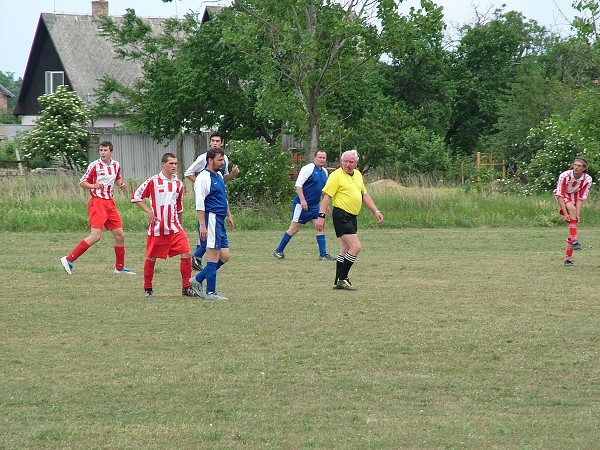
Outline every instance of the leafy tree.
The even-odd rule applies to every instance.
[[[492,19],[486,22],[463,26],[463,34],[455,54],[455,60],[453,75],[456,85],[450,126],[446,135],[446,141],[456,154],[471,155],[480,149],[481,138],[490,134],[498,119],[498,104],[502,96],[515,80],[518,66],[527,58],[540,54],[544,50],[545,30],[534,21],[526,21],[521,13],[513,11],[504,13],[498,9],[494,11]]]
[[[8,112],[0,113],[0,123],[19,123],[18,119],[12,115],[12,111],[16,104],[17,99],[16,97],[20,90],[22,83],[22,78],[14,79],[14,73],[10,72],[4,72],[0,71],[0,84],[10,91],[11,93],[15,95],[15,98],[8,98]]]
[[[285,121],[291,130],[307,137],[307,154],[312,155],[319,148],[319,131],[324,99],[347,80],[357,74],[366,62],[380,54],[377,28],[366,20],[375,2],[368,0],[361,1],[325,2],[314,0],[281,0],[277,2],[262,2],[254,0],[234,0],[233,5],[238,14],[237,20],[225,29],[225,37],[234,46],[259,64],[262,75],[260,82],[267,95],[260,97],[257,107],[262,111],[273,110],[278,118]]]
[[[70,90],[68,86],[64,85],[58,87],[53,94],[44,94],[38,98],[39,103],[45,107],[36,123],[34,129],[20,138],[19,146],[23,149],[24,158],[40,160],[47,164],[57,159],[66,167],[72,170],[76,170],[83,166],[86,162],[87,133],[85,128],[88,118],[88,112],[83,102],[76,93]]]

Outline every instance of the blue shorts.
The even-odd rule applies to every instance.
[[[295,200],[292,206],[292,221],[301,224],[305,224],[315,219],[318,219],[319,205],[311,206],[309,205],[307,210],[303,210],[301,206],[300,202]]]
[[[225,227],[225,217],[209,212],[205,212],[205,221],[207,229],[207,233],[206,248],[218,249],[229,248],[228,239]]]

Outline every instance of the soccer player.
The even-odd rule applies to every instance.
[[[194,182],[198,174],[207,167],[206,153],[202,153],[184,172],[184,176],[191,181]],[[192,257],[192,265],[195,270],[202,270],[202,265],[201,260],[206,251],[206,242],[201,240],[199,234],[199,222],[198,225],[198,243],[195,251]],[[237,165],[233,165],[231,173],[228,171],[229,163],[227,156],[225,156],[223,167],[220,170],[223,175],[225,182],[229,181],[239,173],[239,169]],[[210,136],[209,148],[224,148],[224,138],[222,134],[218,132],[213,132]]]
[[[581,250],[581,246],[578,240],[577,233],[577,226],[580,216],[580,212],[584,202],[588,195],[592,182],[591,176],[587,174],[587,161],[583,158],[577,156],[569,170],[563,172],[559,175],[556,187],[553,192],[560,207],[559,212],[569,224],[569,234],[567,241],[564,265],[568,267],[574,266],[572,259],[573,250]]]
[[[323,231],[326,211],[332,199],[334,206],[332,213],[333,224],[337,236],[341,241],[341,249],[337,258],[335,279],[333,289],[356,290],[348,278],[349,272],[358,254],[362,248],[357,233],[357,218],[363,203],[373,212],[379,225],[383,220],[383,216],[366,190],[361,173],[356,169],[359,158],[355,149],[343,153],[341,159],[341,167],[337,169],[328,177],[328,181],[323,189],[323,196],[316,226],[318,231]]]
[[[208,149],[206,156],[207,166],[197,177],[194,185],[200,237],[202,241],[206,241],[207,262],[204,268],[194,277],[189,280],[193,290],[203,298],[217,300],[227,300],[227,298],[219,294],[216,289],[217,270],[229,260],[230,254],[228,239],[225,227],[226,220],[231,230],[235,229],[226,194],[225,184],[221,169],[224,163],[224,154],[223,149]],[[207,286],[205,295],[202,284],[206,280]]]
[[[274,256],[279,259],[284,259],[284,250],[287,245],[295,234],[300,230],[301,225],[312,222],[316,230],[316,224],[319,212],[319,205],[322,195],[322,190],[326,183],[328,175],[327,171],[324,167],[327,160],[327,154],[323,151],[317,151],[314,156],[313,162],[302,167],[299,173],[295,184],[296,194],[292,204],[292,218],[288,230],[284,233],[279,245],[274,252]],[[324,231],[316,231],[316,238],[319,250],[319,260],[333,260],[335,259],[326,252],[326,239]]]
[[[125,257],[124,236],[121,218],[116,206],[113,195],[115,185],[121,189],[126,189],[126,185],[123,181],[121,175],[121,168],[119,162],[112,159],[113,144],[108,141],[104,141],[99,144],[99,152],[100,158],[90,163],[79,183],[81,187],[90,191],[91,197],[88,204],[89,227],[91,231],[89,236],[79,242],[70,254],[62,257],[60,261],[64,270],[71,276],[73,272],[73,263],[93,245],[101,239],[103,228],[111,231],[115,240],[114,249],[116,260],[114,274],[123,274],[134,275],[136,274],[124,266]]]
[[[198,297],[190,286],[189,279],[192,273],[191,254],[188,238],[182,226],[181,217],[183,210],[183,182],[176,176],[177,166],[177,157],[171,153],[165,153],[161,160],[162,170],[141,184],[134,193],[131,201],[146,213],[148,217],[148,227],[146,245],[146,258],[144,266],[144,291],[146,297],[153,297],[153,279],[157,257],[163,259],[180,255],[180,270],[182,282],[182,295],[189,297]],[[144,199],[149,199],[150,207],[145,203]]]

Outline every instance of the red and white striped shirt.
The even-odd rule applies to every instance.
[[[109,200],[113,198],[115,181],[121,178],[121,168],[119,162],[111,159],[110,163],[106,164],[100,159],[98,159],[89,164],[87,171],[80,180],[80,183],[87,182],[91,184],[102,183],[103,187],[99,189],[90,189],[90,196]]]
[[[147,198],[150,200],[151,208],[153,213],[157,219],[153,226],[149,225],[147,235],[160,236],[169,235],[183,231],[183,228],[179,220],[179,215],[183,210],[183,182],[175,176],[171,181],[162,172],[148,179],[138,187],[132,196],[132,203],[140,202]]]
[[[562,197],[567,200],[574,201],[587,199],[592,182],[592,177],[586,173],[583,173],[579,179],[574,178],[573,169],[562,172],[559,176],[558,181],[553,193],[557,197]]]

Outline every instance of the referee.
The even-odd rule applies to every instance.
[[[332,199],[334,206],[332,216],[336,236],[341,239],[341,249],[337,258],[335,282],[333,288],[354,291],[356,289],[349,280],[348,274],[362,247],[357,234],[357,218],[363,202],[374,214],[379,224],[383,221],[383,216],[366,190],[361,172],[356,169],[359,158],[356,150],[350,150],[343,153],[341,157],[341,166],[328,176],[328,180],[323,190],[323,198],[321,202],[316,228],[320,231],[324,230],[325,214]]]

